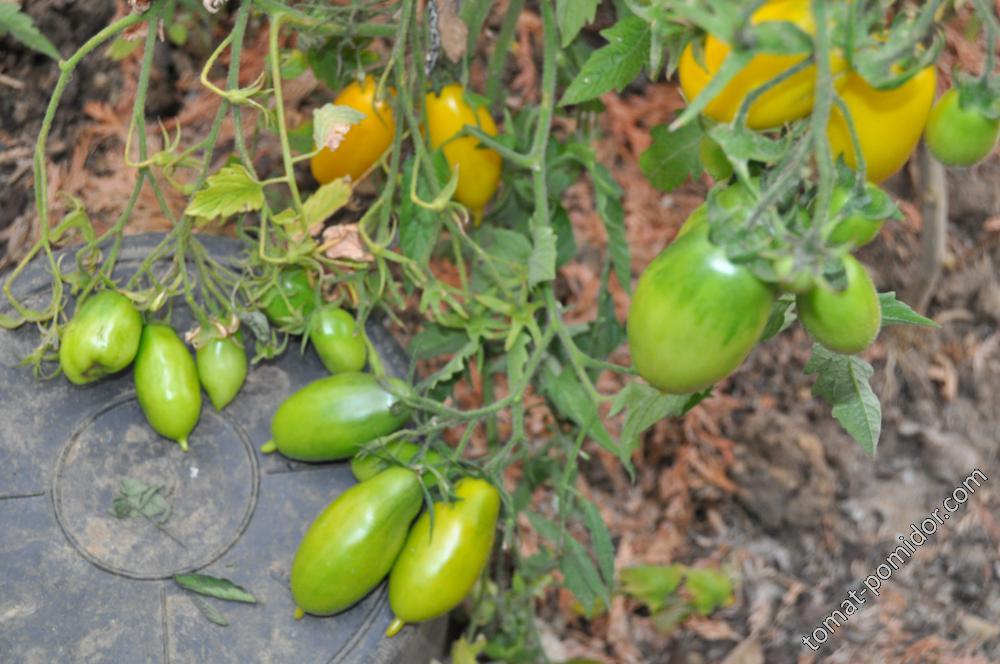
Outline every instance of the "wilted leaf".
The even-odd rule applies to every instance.
[[[176,575],[173,577],[176,583],[181,587],[196,593],[224,600],[248,603],[257,603],[254,595],[242,587],[226,579],[214,577],[209,575],[194,573]]]
[[[338,106],[328,103],[313,112],[313,133],[314,145],[325,147],[331,151],[336,150],[351,127],[365,118],[365,114],[349,106]]]
[[[328,227],[323,232],[323,242],[321,249],[329,259],[343,259],[360,262],[372,262],[374,258],[365,245],[359,233],[357,223],[351,224],[341,224]]]

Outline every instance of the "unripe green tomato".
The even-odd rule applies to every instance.
[[[333,374],[343,372],[357,372],[364,368],[367,354],[367,346],[365,338],[353,316],[337,306],[325,306],[317,310],[310,319],[309,338],[326,369]]]
[[[410,524],[422,507],[422,491],[418,478],[412,471],[399,467],[389,469],[347,490],[322,511],[309,527],[298,548],[291,569],[291,591],[297,607],[297,616],[302,612],[318,615],[331,615],[349,608],[376,587],[389,572],[405,541]]]
[[[200,381],[216,410],[220,411],[234,399],[244,384],[248,370],[248,360],[241,334],[221,338],[215,337],[196,351],[196,362]]]
[[[363,456],[355,456],[350,463],[352,473],[359,482],[369,479],[382,471],[395,465],[389,459],[394,459],[401,465],[409,464],[423,448],[419,445],[408,441],[395,441],[387,445],[376,453]],[[445,459],[436,451],[430,448],[421,459],[421,464],[432,467],[444,465]],[[429,489],[436,485],[437,479],[433,473],[426,473],[424,477],[424,483]]]
[[[125,369],[133,360],[137,352],[142,331],[142,318],[128,298],[114,291],[105,290],[93,295],[82,304],[62,332],[59,351],[60,365],[68,380],[76,384],[85,384]]]
[[[847,284],[845,289],[839,292],[821,285],[806,293],[796,297],[797,314],[808,332],[822,345],[835,352],[850,354],[861,352],[873,342],[879,332],[881,321],[881,311],[877,291],[865,268],[854,257],[846,256],[844,262]]]
[[[855,210],[836,224],[827,239],[828,244],[836,246],[846,244],[854,248],[858,248],[869,243],[876,237],[885,220],[868,218],[862,210]],[[837,215],[849,199],[851,192],[850,188],[837,185],[833,190],[830,201],[830,215]],[[871,192],[878,189],[876,184],[867,183],[866,188]]]
[[[188,438],[198,421],[201,409],[201,391],[195,362],[184,343],[170,326],[159,324],[146,325],[143,330],[134,368],[134,377],[138,401],[150,425],[161,435],[178,442],[182,450],[188,451]]]
[[[365,444],[379,437],[392,433],[404,424],[409,417],[408,409],[391,393],[382,388],[373,375],[356,372],[345,372],[314,381],[291,396],[278,408],[271,422],[272,440],[261,448],[262,452],[269,453],[277,450],[290,459],[310,462],[331,461],[352,457]],[[408,389],[404,382],[389,377],[388,382],[398,391],[402,392]]]
[[[947,166],[966,167],[976,164],[992,153],[1000,133],[1000,119],[992,119],[985,116],[976,108],[961,108],[958,92],[951,88],[936,103],[931,110],[924,136],[927,145],[936,159]]]
[[[442,615],[455,608],[471,590],[490,558],[500,509],[500,495],[492,485],[482,479],[464,478],[455,485],[456,502],[434,504],[433,525],[430,513],[424,513],[415,523],[391,572],[389,582],[390,603],[396,618],[387,630],[387,636],[393,636],[408,622],[420,622]]]
[[[316,293],[309,281],[308,273],[301,267],[293,267],[282,270],[277,279],[277,283],[263,297],[263,312],[274,325],[285,326],[294,323],[298,317],[308,318],[316,308]]]
[[[648,267],[638,282],[629,311],[627,333],[633,362],[639,375],[651,385],[666,393],[685,394],[706,388],[735,370],[743,361],[757,342],[769,317],[775,292],[746,268],[728,261],[724,250],[709,241],[707,224],[702,224],[668,246]]]

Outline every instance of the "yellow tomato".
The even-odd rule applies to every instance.
[[[324,147],[311,161],[312,174],[319,183],[323,184],[348,175],[355,181],[372,166],[392,143],[396,127],[391,105],[385,100],[375,101],[376,81],[369,75],[361,84],[354,82],[343,89],[334,100],[334,105],[350,107],[366,115],[363,120],[352,126],[335,151]]]
[[[750,106],[747,117],[748,127],[759,130],[773,128],[806,116],[811,112],[815,86],[815,66],[809,66],[761,94]],[[704,109],[703,114],[719,122],[728,122],[733,119],[749,93],[807,58],[804,54],[791,55],[757,54]],[[719,70],[730,51],[729,44],[712,35],[708,35],[703,46],[704,67],[698,62],[691,43],[683,51],[679,64],[680,83],[685,96],[690,102],[696,98]],[[769,21],[789,21],[810,35],[815,32],[815,23],[809,9],[809,0],[776,0],[766,3],[751,16],[751,23],[756,24]],[[831,65],[835,77],[846,68],[846,61],[838,54],[832,54]]]
[[[935,94],[936,78],[934,67],[927,67],[899,87],[883,91],[873,88],[858,74],[851,72],[845,78],[845,85],[840,94],[851,115],[866,165],[868,181],[878,183],[891,176],[903,166],[916,146],[925,127]],[[846,163],[854,169],[857,162],[848,126],[838,108],[833,107],[827,133],[834,157],[843,154]]]
[[[471,210],[477,221],[481,219],[483,208],[497,190],[501,172],[502,158],[496,151],[483,147],[477,139],[471,136],[466,136],[452,140],[466,125],[475,126],[490,136],[498,135],[497,128],[487,109],[483,107],[474,109],[465,101],[462,87],[456,83],[441,88],[440,94],[430,93],[425,97],[426,115],[424,126],[427,138],[432,149],[442,148],[443,153],[453,172],[457,173],[458,181],[454,198]]]

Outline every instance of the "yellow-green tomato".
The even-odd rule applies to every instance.
[[[138,401],[150,425],[162,436],[177,441],[183,451],[188,450],[188,438],[198,421],[201,409],[201,391],[195,361],[185,345],[170,326],[159,324],[151,324],[144,327],[135,361],[134,377]]]
[[[490,484],[482,479],[463,478],[455,486],[456,502],[434,504],[433,523],[429,513],[423,514],[414,525],[392,570],[389,581],[390,604],[396,617],[386,634],[393,637],[407,622],[420,622],[442,615],[458,606],[472,588],[490,558],[500,509],[500,493]]]
[[[426,96],[425,104],[426,108],[425,131],[432,149],[441,148],[452,171],[457,173],[458,180],[454,198],[471,210],[477,221],[482,217],[483,209],[497,189],[501,174],[502,160],[498,152],[480,145],[479,140],[471,136],[455,138],[466,125],[476,127],[491,136],[497,136],[498,130],[487,109],[483,107],[474,108],[465,100],[464,91],[459,84],[451,84],[442,88],[439,94],[431,93]]]
[[[881,310],[876,289],[864,266],[850,255],[844,258],[846,277],[845,290],[837,291],[822,285],[796,297],[797,314],[808,332],[822,345],[835,352],[851,354],[865,350],[876,339],[881,323]]]
[[[60,366],[68,379],[75,384],[85,384],[125,369],[133,360],[137,352],[142,331],[142,318],[128,298],[114,291],[102,291],[88,298],[78,309],[62,333],[59,351]]]
[[[389,572],[405,541],[410,524],[422,506],[422,492],[418,478],[412,471],[399,467],[389,469],[347,490],[322,511],[308,529],[295,555],[291,570],[291,592],[299,611],[317,615],[331,615],[349,608],[376,587]]]
[[[364,367],[367,354],[367,346],[364,335],[353,316],[337,306],[326,306],[317,310],[310,319],[309,337],[312,344],[325,367],[330,373],[351,372],[358,372]]]
[[[248,373],[248,359],[241,335],[237,334],[223,338],[215,337],[196,350],[196,363],[200,381],[216,410],[220,411],[234,399],[242,387]]]

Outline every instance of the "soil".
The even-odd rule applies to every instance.
[[[798,326],[757,348],[743,367],[681,421],[663,421],[648,432],[636,459],[637,479],[631,484],[617,463],[595,448],[581,487],[599,504],[615,538],[619,566],[674,563],[723,566],[737,579],[736,602],[708,617],[691,619],[666,634],[657,631],[643,606],[618,597],[606,615],[587,621],[570,610],[571,601],[563,592],[541,605],[541,626],[552,658],[584,656],[610,662],[972,662],[1000,661],[1000,301],[1000,159],[996,155],[979,167],[949,173],[950,217],[947,266],[925,313],[941,324],[938,330],[888,328],[865,356],[875,368],[873,386],[883,403],[883,432],[876,456],[867,455],[833,420],[827,406],[810,394],[814,378],[803,373],[811,342]],[[598,151],[623,186],[635,277],[656,254],[706,192],[706,182],[692,183],[667,196],[650,188],[636,165],[651,127],[666,120],[681,101],[672,84],[650,84],[605,98],[604,140]],[[5,229],[32,216],[30,153],[58,69],[53,62],[0,38],[0,72],[26,85],[0,94],[0,259],[4,249]],[[815,653],[802,643],[882,563],[911,526],[929,516],[977,468],[989,478],[933,536]],[[891,184],[908,218],[888,226],[860,255],[881,290],[904,291],[914,280],[920,253],[920,217],[908,179],[898,176]],[[88,100],[116,103],[123,70],[102,57],[85,59],[57,113],[48,156],[53,163],[67,160],[76,136],[95,121],[78,111]],[[562,270],[572,317],[592,318],[605,239],[583,184],[568,201],[582,258]],[[65,55],[108,22],[117,9],[114,1],[43,0],[27,4],[27,11]],[[182,112],[181,96],[170,88],[171,72],[189,72],[191,66],[171,52],[163,89],[150,115],[167,116]],[[527,35],[538,26],[531,14],[518,31]],[[628,298],[619,288],[615,300],[623,316]],[[601,389],[614,389],[614,380],[606,377]]]

